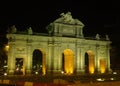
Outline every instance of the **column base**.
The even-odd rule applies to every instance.
[[[24,73],[23,71],[24,76],[26,74],[27,75],[31,74],[31,70],[29,69],[27,69]]]
[[[85,70],[78,70],[77,69],[76,74],[80,75],[85,73]]]
[[[55,74],[61,74],[61,70],[52,70],[52,73]]]
[[[10,70],[8,70],[8,74],[10,75],[14,75],[14,70],[12,69]]]
[[[47,70],[47,73],[45,73],[49,75],[50,74],[63,74],[61,72],[63,71],[59,70]]]

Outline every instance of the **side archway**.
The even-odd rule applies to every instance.
[[[92,75],[95,71],[95,57],[94,53],[90,50],[86,52],[85,55],[85,71],[91,73]]]
[[[74,68],[74,54],[72,50],[68,49],[67,49],[65,50],[64,51],[62,57],[63,61],[62,59],[63,67],[63,69],[66,74],[73,74]]]
[[[45,56],[46,56],[44,51],[40,49],[35,49],[33,52],[33,56],[32,60],[33,58],[32,63],[33,73],[45,75],[46,73],[46,61],[44,60],[46,60]]]

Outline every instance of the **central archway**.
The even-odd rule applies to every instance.
[[[73,74],[74,68],[74,55],[72,50],[68,49],[64,50],[62,57],[63,56],[62,60],[63,58],[62,62],[63,60],[63,65],[64,67],[63,68],[65,73],[68,74]]]

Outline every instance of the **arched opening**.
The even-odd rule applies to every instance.
[[[90,73],[93,74],[95,70],[95,65],[94,60],[95,56],[93,52],[89,50],[89,52],[88,50],[85,54],[85,65],[86,69],[85,70]]]
[[[72,50],[68,49],[64,50],[63,56],[63,58],[62,62],[63,60],[63,65],[64,67],[63,68],[65,73],[68,74],[73,74],[74,68],[74,55]]]
[[[88,73],[89,71],[89,57],[87,53],[85,53],[85,72]]]
[[[24,62],[23,58],[16,58],[15,61],[15,70],[14,74],[19,75],[25,74],[24,73],[23,68],[24,66],[23,67],[24,63]]]
[[[105,73],[106,71],[106,61],[103,57],[103,59],[100,59],[100,71],[101,73]]]
[[[44,52],[38,49],[35,49],[33,52],[33,64],[32,62],[33,73],[38,74],[45,74],[46,70],[45,72],[45,56]]]

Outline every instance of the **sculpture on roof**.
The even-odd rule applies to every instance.
[[[95,37],[98,41],[100,39],[100,35],[98,34],[97,33]]]
[[[106,40],[110,40],[108,35],[104,35],[106,36]]]
[[[32,28],[30,26],[28,29],[28,33],[29,35],[33,34]]]
[[[8,30],[8,33],[16,33],[17,31],[17,29],[15,25],[13,25],[9,28],[8,28],[7,32]]]
[[[61,13],[60,16],[62,16],[54,21],[55,23],[59,23],[70,24],[75,25],[79,25],[83,27],[84,27],[84,24],[80,21],[78,19],[74,19],[71,14],[71,12],[66,12],[68,13]]]
[[[60,14],[62,18],[63,18],[65,23],[68,23],[69,21],[69,23],[73,21],[73,19],[71,13],[72,12],[67,12],[66,14],[62,13]]]
[[[47,32],[48,30],[48,32],[50,36],[53,31],[53,23],[50,23],[47,27],[46,25]]]

